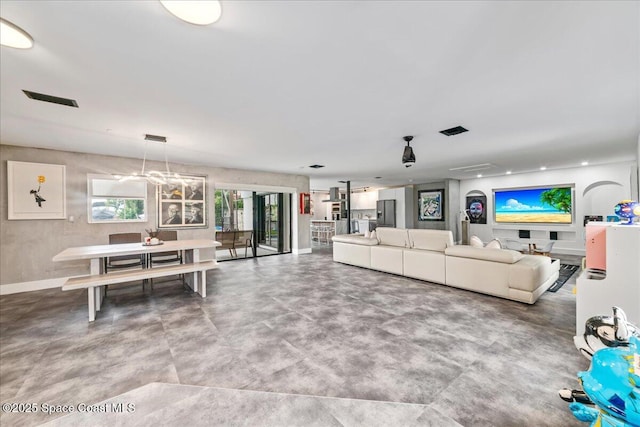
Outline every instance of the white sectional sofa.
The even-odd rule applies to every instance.
[[[376,238],[366,238],[360,235],[337,235],[333,237],[333,257],[334,261],[470,290],[517,301],[532,304],[555,282],[559,273],[559,262],[554,262],[548,257],[536,255],[524,255],[516,251],[505,249],[478,248],[454,244],[451,230],[400,229],[383,227],[376,230]]]

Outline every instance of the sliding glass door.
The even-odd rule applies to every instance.
[[[254,229],[256,230],[257,256],[275,254],[286,253],[291,251],[290,213],[291,202],[291,198],[290,194],[280,193],[255,193],[253,205],[254,207]]]
[[[224,245],[215,252],[218,260],[234,259],[247,257],[271,255],[291,252],[291,195],[286,193],[256,192],[224,189],[215,191],[215,217],[216,239]]]

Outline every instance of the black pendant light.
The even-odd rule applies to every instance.
[[[415,163],[416,159],[414,153],[410,144],[413,138],[413,136],[406,136],[402,138],[406,141],[407,145],[404,149],[403,155],[402,158],[402,162],[407,168],[412,166]]]

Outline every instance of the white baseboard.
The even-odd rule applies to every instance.
[[[302,249],[295,249],[291,252],[295,255],[305,254],[309,254],[313,252],[312,251],[311,248],[304,248]]]
[[[14,283],[8,284],[0,285],[0,295],[6,295],[24,292],[27,292],[40,290],[54,288],[61,288],[62,286],[68,278],[63,276],[62,278],[48,279],[35,281]]]

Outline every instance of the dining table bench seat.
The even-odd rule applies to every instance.
[[[132,281],[175,275],[190,273],[201,273],[201,280],[199,280],[200,288],[199,292],[202,297],[206,297],[206,271],[219,267],[216,260],[208,260],[198,262],[165,266],[152,268],[110,272],[102,274],[81,276],[69,278],[62,287],[63,291],[83,289],[88,289],[88,299],[89,321],[94,321],[96,313],[100,309],[104,286]],[[193,290],[198,293],[198,288]]]

